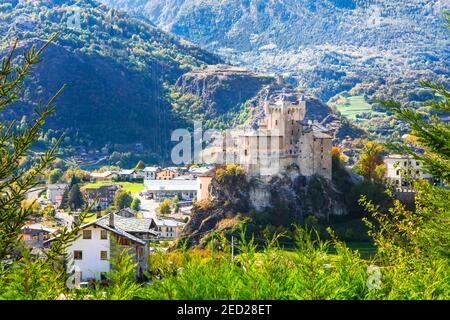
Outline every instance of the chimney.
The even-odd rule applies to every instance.
[[[79,216],[78,214],[74,214],[73,217],[73,219],[72,224],[74,225],[78,224]]]
[[[101,211],[101,207],[99,206],[97,206],[97,215],[96,213],[97,219],[98,219],[102,217]]]
[[[113,228],[115,227],[114,222],[114,213],[110,213],[109,216],[109,227]]]

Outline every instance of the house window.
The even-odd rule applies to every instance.
[[[107,260],[108,258],[108,256],[107,251],[100,251],[100,259],[103,260]]]
[[[92,231],[90,230],[83,230],[83,239],[92,239]]]
[[[101,240],[106,240],[107,238],[107,231],[105,230],[101,230],[101,234],[100,236]]]
[[[78,250],[75,250],[74,253],[74,260],[82,260],[82,251]]]

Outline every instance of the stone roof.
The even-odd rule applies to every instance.
[[[150,229],[156,227],[154,220],[151,218],[144,218],[140,219],[136,218],[128,218],[124,217],[114,214],[114,223],[115,229],[120,229],[128,233],[148,233],[156,235],[156,233]],[[109,215],[114,213],[111,213],[101,218],[96,220],[95,224],[104,227],[106,226],[109,227]]]
[[[120,189],[121,187],[118,185],[103,185],[98,188],[87,188],[84,190],[90,197],[99,195],[100,196],[104,197],[109,195],[109,191],[116,191]]]
[[[155,172],[161,169],[160,167],[147,167],[142,170],[145,172]]]
[[[65,190],[68,186],[68,184],[49,184],[48,186],[47,184],[47,189],[52,190]]]
[[[171,219],[159,219],[156,221],[156,225],[159,226],[176,227],[180,227],[185,225],[185,223]]]
[[[32,224],[30,225],[24,225],[21,229],[22,232],[25,233],[29,234],[34,233],[38,233],[42,231],[48,233],[53,233],[57,231],[56,229],[49,228],[41,224]]]
[[[197,191],[197,181],[194,179],[173,179],[171,180],[147,180],[144,182],[145,186],[148,191]]]

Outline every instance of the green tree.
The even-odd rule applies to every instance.
[[[366,179],[374,183],[382,183],[386,168],[384,164],[384,159],[382,154],[384,150],[382,145],[376,141],[367,141],[363,146],[360,156],[356,165],[356,172],[361,175]]]
[[[54,169],[50,171],[48,175],[48,183],[52,184],[56,183],[62,178],[63,174],[62,170],[60,169]]]
[[[68,194],[68,197],[67,204],[70,209],[75,210],[83,208],[84,204],[84,199],[79,186],[80,185],[76,184],[71,187],[71,188]]]
[[[116,208],[119,209],[128,208],[131,206],[133,199],[132,194],[123,190],[118,190],[120,191],[117,191],[114,197],[114,203]]]
[[[147,166],[145,164],[141,159],[136,165],[134,169],[137,171],[141,171],[142,170]]]
[[[161,215],[169,215],[171,212],[171,207],[172,201],[169,199],[164,199],[160,204],[157,209],[157,212]]]
[[[178,195],[174,195],[176,196],[172,199],[173,209],[176,214],[179,210],[179,199]]]
[[[131,203],[130,208],[136,211],[139,211],[140,209],[141,204],[141,200],[138,198],[133,198],[133,201]]]
[[[67,209],[68,207],[68,201],[70,188],[68,187],[64,190],[62,198],[60,205],[60,208],[63,209]]]
[[[33,212],[30,207],[23,207],[19,204],[28,191],[37,185],[37,179],[54,159],[54,152],[59,142],[41,156],[37,162],[28,170],[20,170],[21,159],[27,155],[32,145],[38,138],[46,118],[54,112],[54,101],[61,90],[44,105],[39,105],[35,110],[35,117],[32,123],[18,130],[13,130],[15,121],[8,123],[4,121],[0,122],[0,243],[0,261],[13,250],[23,225]],[[12,63],[18,43],[17,40],[13,45],[11,51],[2,60],[0,67],[0,118],[7,107],[17,100],[24,88],[24,81],[30,74],[30,68],[40,62],[40,57],[44,49],[48,46],[49,42],[38,50],[33,46],[23,54],[24,61],[22,66],[13,66]],[[53,40],[55,36],[50,38]]]
[[[435,95],[436,99],[426,102],[424,106],[435,115],[427,116],[415,109],[402,107],[399,102],[391,101],[382,101],[381,103],[387,107],[387,109],[393,112],[395,117],[408,124],[412,134],[416,139],[408,144],[389,143],[388,147],[395,151],[404,154],[409,154],[422,163],[428,172],[432,174],[437,178],[442,179],[444,183],[450,183],[450,126],[439,118],[439,114],[450,113],[450,92],[441,84],[435,84],[427,82],[420,83],[433,94]],[[417,152],[417,148],[412,147],[418,147],[426,151],[423,153]]]
[[[66,290],[65,282],[66,278],[63,261],[65,251],[72,241],[76,239],[83,216],[72,230],[65,228],[60,229],[58,238],[53,241],[44,259],[36,259],[31,256],[30,249],[23,246],[19,239],[19,234],[26,221],[32,216],[34,205],[21,205],[24,195],[38,184],[38,178],[54,159],[55,148],[60,143],[60,139],[46,152],[30,165],[28,171],[20,168],[20,160],[27,155],[37,138],[46,119],[54,110],[54,101],[59,92],[47,104],[38,106],[35,110],[35,116],[28,126],[24,124],[17,130],[13,130],[15,122],[0,121],[0,300],[7,299],[55,299]],[[14,43],[10,52],[4,57],[0,66],[0,114],[3,119],[3,111],[12,105],[23,91],[25,79],[30,75],[31,67],[40,62],[40,57],[43,51],[57,35],[53,35],[47,43],[38,50],[33,46],[24,52],[22,65],[12,66],[18,41]],[[22,257],[18,259],[12,259],[11,264],[8,268],[4,268],[5,256],[14,251],[19,251]]]

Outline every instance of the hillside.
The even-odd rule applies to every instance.
[[[223,129],[232,126],[252,124],[261,114],[261,105],[269,89],[277,85],[277,79],[266,73],[254,72],[224,64],[217,56],[162,31],[142,19],[131,18],[128,14],[111,9],[95,1],[44,1],[12,0],[0,5],[0,51],[3,55],[16,37],[22,40],[18,49],[19,53],[33,44],[39,46],[54,32],[60,33],[56,41],[48,47],[43,56],[44,62],[33,69],[33,74],[24,93],[14,108],[10,108],[6,117],[31,121],[30,114],[40,100],[47,101],[64,83],[68,87],[58,99],[56,112],[46,123],[47,132],[41,139],[50,142],[64,131],[66,135],[62,145],[72,156],[108,145],[110,151],[125,153],[133,150],[136,143],[142,143],[146,154],[144,158],[130,155],[123,161],[133,163],[138,159],[157,162],[167,159],[170,152],[170,134],[173,129],[189,127],[193,121],[202,120],[205,127]],[[362,134],[350,127],[333,114],[332,110],[312,94],[305,94],[308,108],[307,116],[321,121],[326,118],[331,127],[338,131],[337,138],[342,139],[349,135],[353,137]],[[80,19],[79,27],[70,25],[78,11]]]
[[[60,132],[66,130],[65,145],[81,145],[98,148],[108,144],[125,144],[140,142],[149,150],[159,154],[166,151],[169,129],[181,124],[171,112],[168,89],[184,73],[200,66],[222,61],[215,56],[164,32],[147,23],[110,9],[94,1],[67,1],[47,0],[37,1],[14,0],[3,2],[0,6],[0,51],[2,56],[17,36],[22,42],[18,53],[32,44],[40,45],[52,32],[60,32],[56,42],[48,47],[43,56],[44,62],[36,67],[26,90],[14,108],[10,108],[9,118],[29,115],[41,98],[44,102],[63,85],[67,83],[67,88],[58,100],[56,113],[47,122],[46,127]],[[79,8],[80,28],[74,27],[69,23],[76,13],[75,8]]]
[[[187,0],[103,0],[104,2],[136,15],[146,17],[165,30],[172,32],[224,57],[233,64],[275,73],[284,73],[296,79],[299,85],[311,90],[325,101],[343,91],[349,91],[356,86],[369,87],[362,93],[383,95],[386,91],[384,85],[387,80],[396,94],[396,86],[402,87],[404,82],[410,84],[406,89],[411,90],[418,79],[444,80],[449,74],[449,42],[442,18],[445,9],[450,9],[449,1],[439,0],[380,0],[375,2],[367,0],[285,0],[281,1],[245,0],[203,1]],[[414,101],[415,97],[400,92],[398,98],[404,101]]]

